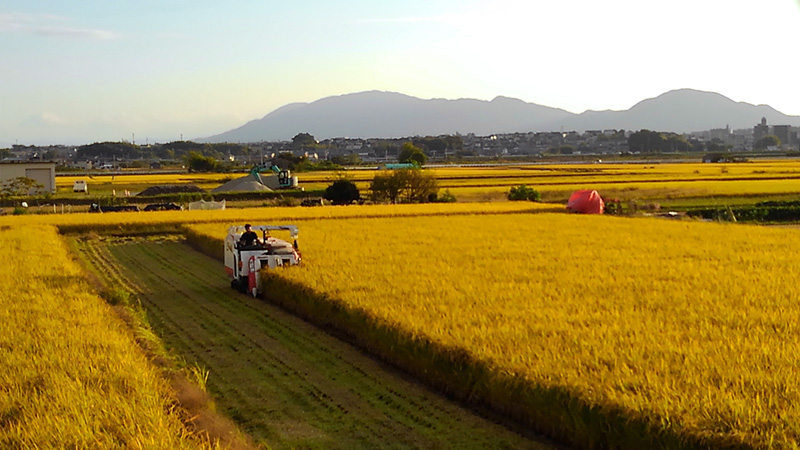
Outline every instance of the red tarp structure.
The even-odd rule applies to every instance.
[[[567,209],[575,212],[589,214],[602,214],[604,211],[604,202],[596,190],[578,190],[573,193],[569,199],[567,205]]]

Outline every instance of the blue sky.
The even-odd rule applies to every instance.
[[[392,1],[282,1],[130,0],[69,2],[62,0],[7,0],[0,4],[0,147],[12,144],[85,143],[108,140],[163,142],[217,134],[262,116],[287,103],[313,101],[323,97],[367,90],[393,91],[424,98],[474,98],[488,100],[501,95],[576,112],[592,109],[627,109],[637,102],[680,87],[719,92],[737,101],[770,105],[787,114],[800,115],[800,55],[795,44],[800,41],[800,3],[796,0],[679,0],[659,2],[635,0],[487,1],[416,0]]]

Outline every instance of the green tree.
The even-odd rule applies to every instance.
[[[427,160],[427,156],[425,154],[421,149],[410,142],[407,142],[403,144],[401,149],[398,155],[398,161],[401,163],[410,163],[418,165],[424,165]]]
[[[299,150],[310,148],[317,148],[317,142],[314,136],[308,133],[299,133],[292,138],[292,147]]]
[[[780,139],[774,135],[767,135],[762,138],[753,145],[757,149],[766,149],[770,147],[780,147],[781,143]]]
[[[708,152],[722,152],[730,150],[731,146],[729,145],[725,145],[724,142],[717,138],[710,140],[706,145]]]
[[[323,160],[316,162],[314,162],[307,158],[303,158],[299,163],[294,166],[295,167],[290,169],[297,172],[320,171],[331,171],[342,170],[343,167],[329,160]]]
[[[142,151],[139,146],[125,142],[100,142],[81,146],[77,148],[76,156],[78,160],[101,159],[105,159],[109,160],[114,159],[118,160],[131,159],[137,159],[142,157]]]
[[[422,169],[404,169],[397,171],[405,181],[404,197],[407,202],[425,202],[432,198],[434,198],[438,191],[438,181],[433,173]]]
[[[359,165],[362,161],[361,157],[356,153],[348,153],[350,154],[334,156],[329,159],[336,164],[344,166],[347,165]]]
[[[659,149],[663,152],[685,152],[689,151],[692,147],[690,143],[689,143],[684,136],[673,133],[667,133],[665,136],[665,141],[663,144],[663,148]]]
[[[644,129],[631,134],[628,140],[629,151],[634,152],[647,153],[699,151],[693,144],[686,140],[684,136],[674,133],[668,133],[658,132]]]
[[[446,189],[443,194],[436,199],[437,202],[446,203],[455,203],[457,200],[455,196],[453,195],[449,189]]]
[[[427,155],[434,156],[443,156],[448,152],[455,152],[463,149],[463,141],[460,136],[428,136],[424,137],[415,137],[412,142],[414,146],[418,147]]]
[[[523,185],[515,186],[511,187],[511,188],[507,195],[508,199],[512,201],[523,201],[527,200],[530,201],[537,202],[541,200],[541,193],[535,189],[522,184]]]
[[[397,203],[404,188],[404,181],[400,178],[396,176],[396,171],[384,174],[376,174],[374,177],[372,182],[369,187],[372,193],[371,197],[373,201],[380,202],[387,201],[391,203]]]
[[[326,188],[324,198],[331,201],[335,205],[347,205],[357,201],[360,199],[360,192],[356,185],[350,180],[344,178],[334,181],[331,185]]]
[[[631,134],[628,139],[628,143],[629,151],[634,152],[646,153],[647,152],[661,152],[666,140],[665,136],[661,133],[654,131],[644,129]]]
[[[220,167],[220,162],[210,156],[204,156],[198,152],[190,151],[185,157],[186,164],[190,171],[195,172],[212,172],[217,171]]]
[[[374,177],[370,187],[373,201],[387,201],[393,203],[400,201],[407,202],[425,202],[431,199],[435,199],[438,192],[438,181],[433,173],[417,168],[413,169],[406,169],[396,170],[386,174],[378,174]]]
[[[212,157],[220,161],[230,155],[245,155],[251,152],[249,148],[240,144],[222,143],[217,143],[213,144],[207,143],[199,143],[191,141],[174,141],[162,145],[150,151],[148,156],[152,157],[156,156],[165,159],[171,159],[176,158],[185,159],[190,152],[194,152],[206,157]]]
[[[45,189],[43,185],[28,177],[18,177],[5,182],[0,190],[0,194],[3,198],[16,197],[20,197],[32,195],[40,195],[45,193]]]
[[[377,157],[387,157],[392,156],[396,157],[400,151],[396,145],[386,142],[379,142],[374,146],[373,150],[373,154]]]

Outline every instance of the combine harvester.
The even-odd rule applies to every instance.
[[[296,225],[260,225],[250,227],[253,232],[261,231],[261,238],[249,244],[242,241],[242,235],[246,232],[245,227],[239,226],[233,226],[229,228],[224,245],[224,252],[225,270],[231,278],[231,287],[243,293],[249,293],[255,297],[259,294],[260,278],[259,270],[263,268],[276,269],[274,268],[300,264],[301,259],[297,241],[299,231]],[[270,236],[269,231],[290,231],[292,243]]]

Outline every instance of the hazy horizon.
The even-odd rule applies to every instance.
[[[758,3],[721,1],[642,2],[619,0],[601,3],[579,0],[542,4],[512,0],[493,2],[442,0],[391,2],[259,2],[165,1],[74,2],[9,0],[0,7],[0,44],[5,64],[0,79],[0,145],[73,144],[110,140],[163,142],[214,135],[235,128],[289,103],[311,102],[325,97],[372,90],[396,92],[420,98],[472,98],[486,101],[503,96],[578,113],[588,110],[626,110],[641,101],[680,88],[716,92],[738,102],[769,105],[782,113],[800,116],[800,94],[793,71],[796,66],[790,50],[800,22],[800,4],[794,0],[769,0]]]

